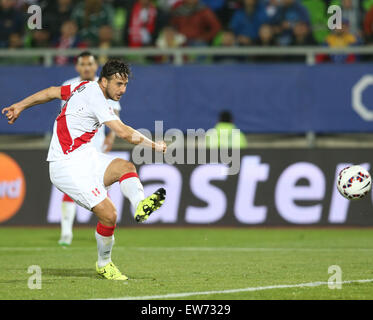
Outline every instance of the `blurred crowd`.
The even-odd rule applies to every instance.
[[[171,48],[186,46],[196,47],[207,46],[221,47],[244,46],[301,46],[316,45],[334,47],[346,47],[373,43],[373,0],[82,0],[78,1],[68,0],[0,0],[0,48],[106,48],[124,46],[133,48],[146,47]],[[30,16],[26,10],[34,3],[42,8],[42,29],[29,30],[27,22]],[[342,9],[342,28],[334,30],[328,29],[328,15],[327,10],[330,5],[339,5]],[[358,58],[354,55],[332,57],[319,55],[318,61],[338,59],[344,62],[354,62]],[[73,62],[69,58],[61,56],[55,58],[55,63],[61,65]]]

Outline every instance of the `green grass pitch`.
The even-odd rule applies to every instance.
[[[115,232],[115,244],[112,256],[113,262],[131,279],[127,281],[110,281],[99,278],[94,270],[97,255],[94,228],[75,228],[72,246],[65,249],[58,246],[59,228],[20,228],[0,227],[0,299],[94,299],[156,296],[160,299],[285,299],[373,299],[373,282],[346,282],[352,280],[373,279],[373,229],[356,229],[226,228],[117,228]],[[307,283],[328,282],[329,277],[328,268],[333,265],[338,265],[342,271],[342,288],[332,290],[325,284],[303,287],[294,285]],[[41,269],[41,289],[28,289],[28,278],[33,276],[26,271],[30,265],[38,265]],[[223,292],[243,288],[253,288],[238,292]],[[172,294],[184,293],[179,297]],[[290,285],[283,288],[279,285]]]

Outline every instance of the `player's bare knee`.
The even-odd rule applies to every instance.
[[[122,163],[121,161],[121,165],[120,170],[121,170],[120,174],[122,175],[126,173],[132,172],[136,172],[136,168],[133,163],[125,160],[124,159]]]
[[[111,200],[107,198],[95,206],[92,210],[98,218],[102,224],[109,226],[113,226],[116,224],[117,216],[117,212],[115,207],[111,201]]]
[[[111,211],[110,211],[107,216],[106,219],[107,217],[107,223],[112,226],[114,226],[116,224],[117,218],[117,213],[115,209]]]

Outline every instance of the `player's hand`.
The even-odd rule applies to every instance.
[[[155,149],[156,151],[165,153],[167,149],[167,146],[165,142],[163,141],[157,141],[159,142],[155,142]]]
[[[2,110],[2,114],[5,114],[6,118],[7,116],[8,122],[9,124],[13,124],[17,119],[22,111],[22,109],[18,106],[14,104],[9,107],[3,108]]]

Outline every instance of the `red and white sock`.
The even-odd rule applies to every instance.
[[[97,241],[98,259],[98,267],[101,268],[111,262],[111,254],[115,239],[114,238],[114,232],[115,226],[111,226],[113,227],[103,225],[99,222],[98,222],[96,230],[95,235]]]
[[[61,207],[61,239],[65,239],[65,241],[69,240],[69,242],[71,242],[73,234],[73,225],[76,213],[76,204],[69,196],[65,195],[64,194],[63,201]]]
[[[129,199],[131,203],[135,210],[136,210],[139,203],[141,201],[145,198],[144,194],[144,190],[142,185],[137,174],[138,173],[131,172],[133,173],[128,173],[123,175],[120,179],[119,181],[122,194]]]

